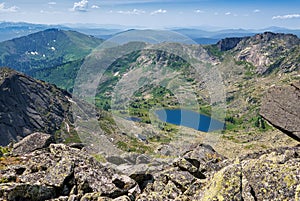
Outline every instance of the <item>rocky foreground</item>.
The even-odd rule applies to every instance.
[[[18,201],[23,200],[33,201],[52,200],[66,201],[119,200],[220,200],[296,200],[300,200],[300,146],[275,149],[239,157],[234,160],[227,159],[216,152],[211,146],[203,144],[191,145],[188,150],[181,157],[174,159],[173,164],[165,166],[162,171],[152,172],[142,172],[126,175],[116,170],[108,163],[101,163],[91,156],[82,145],[78,144],[67,145],[54,143],[53,136],[41,133],[34,133],[13,146],[12,151],[0,159],[0,200]],[[35,138],[34,146],[31,144]]]

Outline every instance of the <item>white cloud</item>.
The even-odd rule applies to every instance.
[[[70,10],[74,11],[77,11],[86,12],[88,8],[88,0],[82,0],[79,2],[75,2],[72,9]]]
[[[16,12],[18,9],[18,7],[14,6],[10,7],[6,7],[4,2],[2,3],[0,3],[0,12]]]
[[[282,15],[274,16],[272,17],[273,21],[275,19],[287,19],[300,18],[300,14],[286,14],[288,15]]]
[[[134,15],[138,15],[146,13],[144,10],[134,9],[131,11],[117,11],[117,13],[121,14]]]
[[[40,13],[45,14],[57,14],[60,12],[54,11],[50,11],[40,10]]]
[[[152,15],[158,14],[162,14],[167,13],[167,10],[161,9],[157,10],[156,10],[150,13]]]
[[[253,10],[254,13],[259,13],[261,11],[258,9]]]
[[[227,12],[227,13],[224,14],[226,15],[231,15],[231,12]]]
[[[194,11],[197,13],[204,13],[204,11],[202,10],[198,10],[200,9]]]
[[[92,5],[91,7],[92,9],[96,9],[101,8],[97,5]]]
[[[48,5],[56,5],[58,3],[51,1],[53,2],[48,2]]]

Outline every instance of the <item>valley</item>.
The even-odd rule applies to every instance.
[[[189,45],[184,48],[194,49],[194,54],[202,54],[203,61],[217,69],[221,74],[226,93],[226,110],[223,116],[215,116],[218,120],[225,121],[225,128],[222,132],[222,138],[227,140],[231,143],[237,143],[245,147],[251,147],[253,151],[262,149],[267,145],[256,146],[252,136],[260,136],[267,132],[274,130],[259,114],[259,110],[262,96],[269,86],[284,84],[299,79],[299,41],[297,37],[292,35],[276,34],[268,32],[251,37],[226,39],[220,41],[215,45]],[[130,117],[139,118],[141,122],[136,122],[141,128],[150,126],[155,134],[142,134],[155,143],[159,142],[158,135],[162,142],[171,141],[175,133],[179,130],[177,126],[162,122],[153,115],[154,108],[175,109],[180,108],[187,109],[207,115],[212,115],[212,107],[219,107],[211,103],[209,92],[204,79],[197,77],[197,69],[184,59],[171,53],[167,53],[160,50],[149,50],[145,49],[133,52],[115,60],[104,72],[99,82],[94,100],[96,107],[102,110],[114,113],[123,118]],[[34,77],[48,82],[72,92],[77,74],[81,66],[95,58],[97,54],[97,50],[90,54],[93,49],[103,41],[74,32],[51,29],[7,42],[2,42],[6,49],[2,49],[2,55],[6,55],[2,61],[4,66],[11,66],[13,56],[22,53],[23,57],[17,56],[21,61],[25,59],[21,66],[15,66],[14,68]],[[137,78],[142,84],[137,86],[125,110],[124,103],[114,104],[112,99],[116,85],[126,88],[128,83],[136,79],[130,75],[136,75],[141,69],[144,75],[148,71],[148,77],[143,75]],[[186,99],[178,100],[179,88],[188,92],[192,98],[189,104]],[[56,51],[49,50],[52,42],[60,44],[57,48],[65,46],[62,50]],[[69,40],[75,42],[67,48],[61,41]],[[135,137],[139,131],[131,131],[127,134],[133,137],[133,147]],[[26,55],[30,47],[35,48],[28,52],[41,52],[36,55]],[[154,78],[153,71],[162,70],[158,78]],[[11,42],[15,48],[13,52],[8,47]],[[116,144],[123,148],[123,142],[117,140]],[[137,46],[147,44],[136,44],[132,43],[130,48]],[[108,134],[116,131],[104,129]],[[97,60],[93,60],[91,65],[97,65]],[[31,45],[24,46],[24,39]],[[150,77],[159,81],[148,81]],[[43,54],[49,52],[43,61]],[[125,85],[121,86],[121,80],[125,81]],[[127,146],[131,147],[130,143],[126,142]],[[93,66],[89,68],[98,68]]]
[[[299,193],[299,126],[299,104],[300,60],[300,40],[296,35],[267,32],[239,37],[221,39],[215,44],[188,44],[172,42],[151,43],[143,41],[117,42],[112,39],[106,41],[74,31],[52,28],[0,43],[0,99],[0,187],[0,199],[8,195],[18,201],[19,192],[25,193],[32,200],[56,200],[71,196],[79,200],[107,199],[114,200],[123,196],[125,200],[230,200],[270,200],[274,195],[268,186],[284,189],[281,185],[289,186],[279,198],[297,200]],[[37,198],[32,188],[43,192]],[[265,183],[259,185],[255,180],[266,179]],[[279,177],[281,182],[275,181],[272,174]],[[56,172],[62,170],[62,175]]]

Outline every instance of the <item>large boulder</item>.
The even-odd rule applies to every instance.
[[[174,166],[178,167],[182,170],[187,171],[191,174],[197,178],[202,179],[206,178],[209,174],[221,169],[224,165],[224,163],[219,163],[224,160],[225,160],[225,157],[217,153],[210,145],[202,144],[198,144],[194,145],[191,145],[188,150],[184,153],[182,157],[179,158],[174,161]]]
[[[266,93],[263,99],[260,114],[273,125],[278,128],[291,137],[299,141],[300,141],[300,82],[297,82],[290,85],[284,86],[275,86],[270,88]]]
[[[0,184],[0,200],[15,201],[23,200],[38,201],[43,201],[47,199],[53,198],[57,195],[56,194],[55,188],[54,188],[50,186],[36,185],[21,183],[11,183],[7,184]]]
[[[189,152],[188,150],[183,156],[183,158],[189,162],[191,164],[198,169],[199,172],[204,173],[209,172],[213,172],[218,170],[221,169],[222,165],[221,161],[225,160],[225,157],[219,154],[209,145],[203,144],[199,144],[201,145],[192,145]]]
[[[15,144],[14,144],[12,153],[17,155],[20,154],[24,154],[32,152],[38,149],[45,148],[49,146],[50,144],[55,142],[55,141],[54,137],[48,134],[40,133],[41,132],[36,132],[26,137],[19,142]]]

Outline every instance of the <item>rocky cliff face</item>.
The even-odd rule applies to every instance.
[[[290,34],[279,34],[268,32],[264,32],[266,33],[256,35],[252,37],[241,40],[233,50],[235,54],[235,58],[239,61],[244,61],[252,63],[256,68],[257,72],[261,74],[269,73],[276,69],[278,69],[284,72],[290,72],[296,69],[299,69],[299,60],[300,40],[297,36]]]
[[[300,100],[300,82],[296,82],[292,84],[285,86],[276,86],[272,87],[267,91],[263,100],[261,109],[259,113],[273,125],[281,130],[290,136],[299,141],[300,141],[300,104],[299,106]]]
[[[53,134],[55,131],[59,130],[63,122],[69,122],[73,120],[69,113],[70,104],[69,100],[71,99],[70,94],[55,87],[55,86],[39,81],[35,80],[22,74],[16,72],[7,68],[1,68],[0,71],[0,145],[5,145],[12,141],[18,141],[18,139],[23,137],[36,131],[41,131]]]
[[[226,51],[230,50],[234,56],[237,61],[243,61],[251,63],[256,68],[256,72],[260,74],[267,74],[277,70],[284,72],[291,72],[295,70],[299,69],[299,63],[300,39],[296,35],[288,34],[283,34],[268,32],[261,34],[257,34],[251,37],[237,38],[228,38],[220,40],[217,44],[218,49],[222,51]]]

